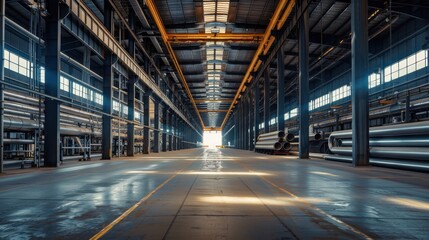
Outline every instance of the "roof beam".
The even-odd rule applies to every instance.
[[[202,128],[206,127],[205,126],[197,107],[191,92],[188,86],[179,63],[173,49],[172,49],[171,45],[168,41],[168,37],[167,32],[164,26],[161,18],[155,5],[154,0],[146,0],[146,5],[148,8],[156,25],[159,30],[164,43],[165,43],[167,50],[178,73],[181,81],[190,101],[192,104],[200,121]]]
[[[188,61],[180,62],[180,65],[191,65],[208,64],[221,64],[238,65],[248,65],[251,63],[247,61],[231,61],[215,60],[211,60],[209,61]]]
[[[230,103],[234,100],[232,99],[221,99],[215,100],[199,99],[195,99],[195,101],[197,104],[200,103]]]
[[[208,113],[212,112],[215,113],[228,112],[228,110],[213,110],[203,109],[199,109],[199,112],[202,113]]]
[[[180,44],[176,44],[172,45],[173,50],[178,51],[183,51],[202,50],[207,48],[205,47],[207,46],[196,43],[189,45],[182,45],[179,43]],[[241,51],[239,50],[248,51],[255,51],[257,48],[257,46],[236,45],[231,45],[229,46],[227,45],[222,47],[225,49],[232,50],[236,50]]]
[[[196,72],[184,72],[184,75],[190,75],[194,76],[199,75],[206,75],[213,74],[217,75],[218,74],[222,76],[230,75],[231,76],[242,76],[245,74],[241,72],[230,72],[216,71],[212,71],[204,72],[198,71]]]
[[[230,106],[228,111],[223,120],[221,127],[222,128],[224,127],[234,107],[234,102],[241,97],[241,93],[247,87],[246,84],[252,81],[251,73],[257,71],[262,64],[263,64],[259,57],[261,54],[265,55],[271,47],[275,40],[275,38],[271,35],[273,30],[281,30],[286,20],[290,15],[295,5],[296,0],[280,0],[266,29],[262,40],[259,44],[257,51],[255,53],[251,63],[237,91],[233,102]]]
[[[258,33],[215,33],[171,33],[167,35],[167,41],[170,42],[209,42],[213,41],[234,42],[258,42],[262,39],[263,35]]]

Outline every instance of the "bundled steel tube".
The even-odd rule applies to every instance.
[[[286,134],[286,138],[285,136],[286,140],[286,141],[291,142],[295,139],[295,135],[291,133]]]
[[[38,129],[39,125],[37,121],[33,120],[15,117],[4,116],[4,129],[7,130],[24,131],[28,131]]]
[[[274,140],[276,141],[283,142],[287,140],[285,139],[287,138],[283,137],[271,136],[273,137],[268,137],[260,138],[259,137],[258,142],[266,141],[270,141]]]
[[[282,150],[288,151],[291,150],[292,146],[290,142],[283,142]]]
[[[272,137],[279,138],[285,138],[286,136],[285,132],[283,131],[276,131],[272,132],[261,134],[258,136],[258,140],[263,140],[269,138],[274,138]]]
[[[255,145],[255,149],[269,150],[278,151],[278,150],[289,151],[291,148],[289,141],[291,141],[296,137],[292,134],[287,134],[283,131],[276,131],[272,132],[261,134],[257,137],[257,141]]]
[[[271,150],[278,150],[282,149],[283,144],[279,142],[276,142],[272,144],[262,144],[256,143],[255,147],[256,149]]]
[[[369,154],[371,158],[393,159],[426,161],[429,160],[429,122],[417,122],[384,126],[369,128]],[[336,156],[331,158],[344,159],[344,156],[352,156],[352,131],[350,130],[331,133],[328,143],[331,152],[343,156]]]
[[[316,133],[314,134],[310,134],[309,136],[309,140],[312,141],[318,141],[322,139],[322,135],[320,133]],[[297,141],[299,141],[299,135],[297,135],[294,140]]]
[[[429,148],[409,147],[371,147],[369,150],[371,157],[382,158],[402,159],[417,160],[429,160]],[[349,157],[352,153],[352,147],[334,147],[330,149],[332,153],[343,155],[348,155]]]
[[[416,171],[425,172],[429,172],[429,165],[424,163],[425,162],[418,162],[402,161],[394,159],[386,159],[374,158],[370,158],[369,160],[371,164],[371,165],[385,167],[398,169],[402,169]],[[352,162],[352,158],[349,156],[328,155],[323,157],[325,158],[323,159],[327,160],[343,162]]]
[[[369,133],[369,137],[395,137],[400,136],[423,135],[429,135],[429,122],[415,122],[413,123],[409,123],[390,125],[370,128]],[[329,147],[337,147],[338,143],[336,139],[348,139],[352,138],[352,130],[346,130],[344,131],[340,131],[332,132],[329,138]]]
[[[413,137],[391,138],[371,138],[369,141],[369,145],[372,147],[429,147],[429,136],[415,136],[417,137]],[[352,140],[350,139],[339,139],[338,141],[339,147],[348,147],[352,146]]]
[[[4,116],[4,129],[10,131],[31,131],[35,130],[39,128],[39,123],[35,120],[20,118],[16,117]],[[60,129],[60,134],[63,135],[77,136],[84,135],[97,135],[97,134],[101,135],[101,133],[92,131],[91,129],[87,128],[71,126],[63,124],[61,124]]]
[[[4,139],[4,143],[7,144],[30,144],[34,143],[34,140],[32,139]]]

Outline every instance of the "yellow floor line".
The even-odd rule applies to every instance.
[[[172,176],[163,182],[140,200],[140,201],[135,204],[127,210],[121,215],[104,228],[99,232],[89,239],[92,240],[97,240],[99,239],[112,229],[113,227],[119,223],[128,216],[138,207],[164,186],[174,178],[180,174],[185,168],[183,168],[183,169],[177,172]],[[196,160],[200,160],[200,157],[197,157]]]
[[[177,172],[176,174],[172,176],[166,180],[157,187],[154,189],[144,197],[142,199],[127,210],[121,215],[108,225],[99,232],[89,239],[91,240],[95,240],[99,239],[112,229],[113,227],[119,223],[128,216],[138,207],[164,186],[169,182],[175,177],[179,174]]]

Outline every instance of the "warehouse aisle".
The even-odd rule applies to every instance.
[[[425,174],[380,168],[353,168],[347,164],[317,160],[300,160],[290,156],[272,156],[231,149],[198,149],[147,155],[112,161],[99,161],[51,170],[39,170],[29,173],[0,177],[0,239],[55,239],[88,239],[92,237],[104,239],[308,239],[312,238],[333,239],[382,239],[425,238],[429,233],[429,176]]]

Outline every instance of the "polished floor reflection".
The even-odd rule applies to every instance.
[[[230,149],[196,149],[140,156],[140,157],[70,164],[57,169],[34,169],[25,173],[13,172],[0,176],[0,239],[202,239],[427,239],[429,235],[429,175],[420,173],[372,167],[354,168],[349,164],[316,160],[302,160],[289,156],[271,156]]]

